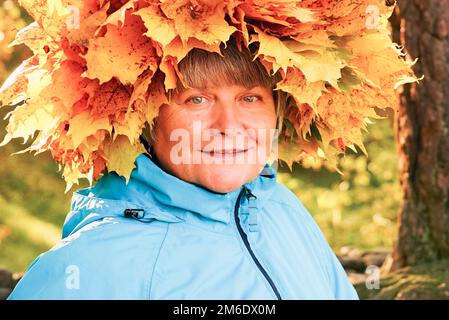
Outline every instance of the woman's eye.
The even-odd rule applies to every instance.
[[[201,104],[207,101],[207,99],[201,96],[192,96],[186,100],[186,103],[196,104],[195,105]],[[257,101],[261,99],[258,96],[254,95],[249,95],[251,96],[247,96],[243,97],[244,102],[251,103],[257,102]]]
[[[251,103],[255,102],[260,98],[257,96],[251,95],[253,96],[246,96],[243,98],[245,102],[247,102]]]
[[[193,97],[192,97],[186,100],[186,102],[190,102],[194,104],[200,104],[204,98],[200,96],[195,96]]]

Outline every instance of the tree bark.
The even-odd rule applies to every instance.
[[[418,84],[406,85],[403,90],[395,121],[395,125],[400,183],[403,193],[398,219],[399,230],[388,269],[393,270],[403,267],[449,257],[449,87],[449,0],[399,0],[392,19],[393,37],[395,42],[405,47],[405,51],[410,57],[419,59],[414,68],[416,75],[426,77]]]

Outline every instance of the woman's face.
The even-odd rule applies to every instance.
[[[156,139],[154,150],[161,166],[169,173],[185,181],[196,184],[218,193],[226,193],[234,190],[258,176],[267,161],[271,151],[271,138],[275,136],[276,118],[272,89],[259,86],[251,88],[233,85],[218,88],[198,89],[190,88],[185,91],[174,96],[169,104],[165,104],[160,107],[155,133]]]

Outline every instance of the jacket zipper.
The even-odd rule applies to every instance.
[[[242,190],[239,194],[235,205],[234,214],[235,221],[240,235],[245,245],[256,265],[261,272],[269,283],[276,296],[278,300],[282,300],[280,294],[273,281],[261,264],[255,255],[249,243],[247,235],[244,231],[240,224],[240,219],[238,215],[240,204],[241,199],[244,195],[248,197],[255,197],[245,185]]]

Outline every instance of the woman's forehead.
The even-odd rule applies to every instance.
[[[252,90],[262,92],[271,92],[271,88],[265,87],[267,86],[257,85],[252,86],[234,85],[236,84],[232,85],[225,84],[218,87],[217,86],[195,87],[191,87],[183,88],[185,89],[179,91],[180,94],[194,92],[208,92],[212,93],[233,92],[237,92],[235,93],[242,92]]]

